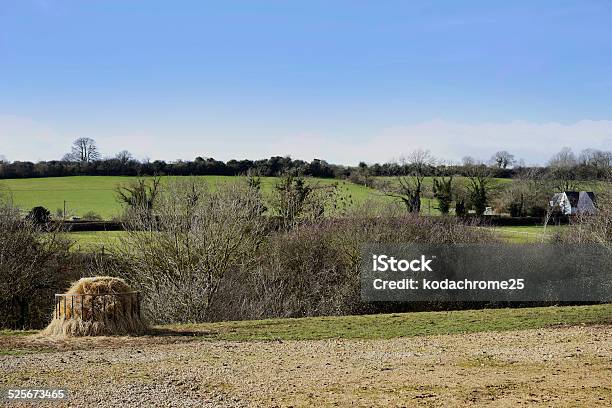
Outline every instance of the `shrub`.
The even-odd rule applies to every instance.
[[[308,183],[304,178],[289,175],[282,178],[278,181],[268,199],[270,206],[271,214],[277,217],[283,229],[288,230],[304,222],[310,222],[323,217],[325,213],[332,206],[336,204],[338,199],[337,192],[338,188],[337,184],[327,185],[320,185],[316,183]]]
[[[443,177],[439,179],[434,177],[433,182],[433,194],[438,202],[438,207],[439,211],[443,214],[448,214],[450,210],[453,200],[453,187],[452,185],[453,177],[451,176],[447,178]]]
[[[42,206],[38,206],[31,209],[28,214],[27,217],[28,220],[37,225],[44,225],[50,222],[51,218],[51,214],[49,210]]]
[[[350,314],[378,310],[360,300],[360,273],[359,268],[362,246],[367,243],[472,243],[493,241],[488,232],[462,224],[452,217],[421,217],[405,213],[401,216],[362,217],[359,213],[342,219],[327,219],[299,227],[287,232],[275,232],[260,249],[256,265],[230,277],[220,290],[219,303],[215,305],[211,318],[218,320],[254,318],[289,317]]]
[[[82,215],[81,219],[87,221],[102,221],[103,219],[101,216],[93,211],[89,211]]]
[[[24,220],[19,216],[19,211],[10,205],[0,202],[0,327],[17,328],[37,328],[43,326],[49,320],[53,302],[53,293],[64,285],[62,268],[68,257],[69,242],[62,240],[55,231],[43,232],[30,216]]]
[[[575,218],[571,227],[562,233],[557,235],[556,239],[563,242],[578,243],[590,243],[603,245],[612,251],[612,193],[599,195],[597,203],[597,211],[595,215],[586,215]]]
[[[208,319],[208,312],[220,285],[229,273],[241,267],[246,268],[264,237],[266,224],[262,214],[264,207],[258,190],[247,186],[230,183],[209,188],[199,179],[175,180],[162,189],[154,202],[132,207],[131,216],[127,219],[128,229],[127,236],[122,239],[117,254],[118,262],[114,264],[115,271],[143,293],[143,310],[147,318],[154,322],[196,322]]]

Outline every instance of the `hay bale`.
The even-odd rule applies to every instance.
[[[58,299],[51,323],[41,334],[51,336],[93,336],[141,334],[146,331],[146,326],[139,315],[138,296],[126,282],[119,278],[103,276],[101,277],[83,278],[73,283],[64,296]]]

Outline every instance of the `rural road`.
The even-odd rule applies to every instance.
[[[240,342],[214,341],[182,337],[103,338],[53,342],[19,336],[1,339],[0,346],[26,351],[25,355],[0,355],[0,387],[63,388],[70,390],[71,398],[62,404],[73,407],[159,406],[172,407],[240,407],[263,406],[277,407],[354,406],[499,406],[504,407],[527,406],[612,406],[612,326],[577,326],[561,328],[373,340],[262,341]],[[30,406],[42,406],[39,401]],[[13,403],[8,406],[27,406]]]

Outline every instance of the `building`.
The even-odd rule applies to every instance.
[[[553,213],[560,213],[564,215],[591,215],[596,212],[595,203],[595,194],[592,192],[580,191],[582,192],[572,191],[565,191],[567,192],[556,193],[552,198],[549,204]]]

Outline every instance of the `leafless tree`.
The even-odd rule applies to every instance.
[[[581,152],[578,160],[581,165],[590,166],[595,169],[595,176],[601,179],[609,178],[612,174],[612,151],[603,151],[595,149],[586,149]]]
[[[464,156],[461,161],[461,162],[463,166],[468,166],[475,165],[479,162],[476,159],[470,156]]]
[[[577,177],[575,168],[578,164],[578,160],[570,147],[564,147],[548,161],[548,179],[552,186],[558,191],[572,191],[580,189],[581,184]]]
[[[498,151],[492,156],[491,161],[493,163],[499,168],[505,169],[509,166],[513,165],[514,161],[514,155],[513,155],[506,151]]]
[[[127,165],[133,158],[132,154],[128,151],[124,150],[116,154],[115,158],[120,161],[121,165]]]
[[[395,186],[383,185],[383,191],[388,196],[400,199],[404,204],[409,212],[414,213],[419,213],[421,206],[421,197],[423,193],[423,182],[427,173],[435,163],[435,160],[428,150],[416,150],[406,157],[401,159],[400,163],[408,169],[408,175],[396,177],[397,183]]]
[[[571,148],[567,147],[563,147],[559,152],[552,156],[548,163],[549,167],[562,167],[566,168],[574,166],[578,164],[578,161],[576,157]]]
[[[95,140],[90,138],[82,137],[84,138],[79,138],[74,141],[71,148],[71,152],[65,155],[63,159],[67,161],[72,161],[84,163],[89,163],[100,159],[102,157],[98,151],[97,146]]]
[[[115,190],[118,201],[127,206],[126,212],[130,213],[131,212],[138,216],[145,216],[149,217],[156,199],[159,193],[161,181],[160,177],[155,177],[151,178],[140,178],[132,182],[128,185],[118,185]]]
[[[208,186],[196,178],[188,180],[174,180],[162,189],[154,204],[152,218],[134,213],[128,221],[129,229],[116,254],[125,266],[119,273],[143,292],[148,317],[157,322],[192,322],[205,320],[218,289],[228,273],[244,267],[254,256],[265,235],[266,221],[262,216],[263,204],[258,190],[238,183]],[[147,207],[140,210],[147,213]]]

